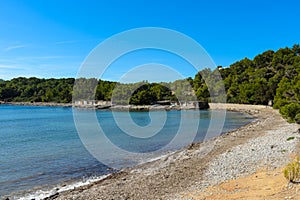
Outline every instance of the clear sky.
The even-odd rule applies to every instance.
[[[105,39],[115,34],[129,29],[143,27],[162,27],[172,29],[183,33],[193,38],[204,47],[217,65],[227,66],[245,57],[252,58],[256,55],[270,49],[276,50],[281,47],[291,46],[300,43],[300,22],[299,17],[300,1],[296,0],[277,1],[273,0],[226,0],[222,1],[210,0],[153,0],[149,1],[143,0],[128,1],[104,0],[87,0],[83,1],[65,0],[26,0],[22,1],[16,0],[0,0],[0,79],[9,79],[20,76],[31,77],[75,77],[81,64],[92,49]],[[114,76],[117,72],[124,73],[120,68],[107,74],[104,79],[114,80],[119,79]],[[194,76],[194,72],[187,70],[183,72],[184,76]],[[168,59],[173,60],[172,56],[164,56]]]

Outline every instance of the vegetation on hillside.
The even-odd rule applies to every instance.
[[[212,72],[206,69],[206,73],[214,74],[217,69],[220,72],[223,80],[219,80],[213,84],[213,93],[217,93],[220,88],[218,86],[223,81],[227,95],[227,102],[231,103],[254,104],[258,104],[267,105],[271,99],[274,103],[273,107],[280,110],[280,113],[291,122],[296,122],[300,123],[300,45],[295,45],[291,48],[282,48],[275,52],[270,50],[258,55],[252,60],[246,58],[235,63],[226,68],[220,66]],[[207,80],[203,81],[199,72],[194,79],[194,89],[199,99],[209,99],[211,98],[205,83],[211,81],[211,77]]]
[[[71,93],[74,81],[75,80],[71,78],[65,79],[42,79],[31,77],[33,78],[25,78],[21,77],[19,78],[15,78],[9,81],[4,81],[0,82],[0,99],[4,101],[17,101],[15,102],[21,101],[44,102],[60,102],[62,103],[71,102],[72,98],[72,93]]]
[[[258,104],[268,105],[267,104],[270,99],[274,102],[273,107],[280,110],[280,113],[291,122],[300,121],[300,45],[295,45],[291,48],[282,48],[275,52],[270,50],[258,55],[252,60],[246,58],[231,65],[230,67],[220,70],[222,75],[227,93],[227,101],[233,103]]]
[[[75,81],[73,78],[51,79],[27,78],[20,77],[7,81],[0,80],[0,100],[5,101],[21,101],[44,102],[60,102],[64,103],[72,101],[72,95],[78,99],[112,100],[120,104],[128,103],[137,105],[150,104],[157,101],[168,100],[196,100],[195,95],[198,100],[210,101],[214,98],[219,98],[220,94],[227,93],[227,102],[233,103],[254,104],[258,104],[267,105],[271,99],[274,103],[273,107],[279,109],[281,114],[290,121],[300,123],[300,45],[295,45],[291,48],[282,48],[277,51],[269,50],[258,55],[252,60],[246,58],[224,68],[220,66],[216,70],[205,69],[196,74],[194,78],[188,78],[184,80],[178,80],[171,83],[154,83],[142,82],[130,84],[120,84],[115,82],[92,79],[87,79],[81,78],[76,80],[77,85],[73,88]],[[224,80],[218,79],[219,72]]]
[[[107,101],[111,101],[115,104],[122,105],[128,104],[139,105],[149,105],[159,101],[166,101],[164,100],[175,101],[179,100],[182,101],[189,101],[196,100],[196,96],[194,95],[192,86],[193,79],[189,78],[185,80],[177,80],[171,83],[149,83],[145,81],[135,83],[131,83],[123,84],[115,82],[104,81],[93,79],[89,79],[81,78],[76,80],[76,83],[74,87],[73,94],[74,99],[103,100]]]

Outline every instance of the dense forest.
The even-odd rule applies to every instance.
[[[233,103],[254,104],[258,104],[267,105],[270,99],[274,102],[273,107],[279,109],[281,114],[291,122],[295,121],[300,122],[300,45],[295,45],[291,48],[282,48],[276,51],[270,50],[256,56],[253,60],[246,58],[235,63],[227,67],[220,66],[213,70],[205,69],[196,74],[194,78],[190,77],[184,80],[180,80],[170,83],[149,83],[145,81],[140,83],[124,84],[108,81],[92,79],[77,79],[76,81],[93,87],[76,88],[73,90],[75,79],[71,78],[53,79],[25,78],[21,77],[12,79],[8,81],[0,80],[0,101],[7,101],[56,102],[66,103],[72,101],[72,95],[77,98],[88,98],[84,96],[79,96],[86,92],[91,93],[90,89],[96,89],[92,93],[96,94],[89,97],[98,100],[113,100],[119,104],[129,103],[139,105],[151,104],[157,101],[168,100],[195,100],[194,95],[200,100],[205,101],[210,101],[212,97],[222,93],[222,85],[226,86],[227,102]],[[224,80],[214,79],[220,73]]]
[[[223,78],[227,94],[227,101],[233,103],[256,104],[261,104],[266,105],[269,100],[273,100],[274,104],[273,107],[280,110],[280,113],[291,122],[297,121],[300,124],[300,45],[295,45],[291,48],[281,48],[275,52],[270,50],[258,55],[252,60],[246,58],[229,66],[230,67],[219,70]]]

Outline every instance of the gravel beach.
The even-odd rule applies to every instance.
[[[53,195],[47,199],[133,199],[190,199],[185,195],[190,192],[203,191],[208,187],[222,182],[251,174],[262,167],[274,169],[284,166],[290,159],[289,155],[294,152],[295,148],[299,141],[300,136],[299,131],[300,126],[295,124],[289,124],[281,117],[277,110],[264,106],[237,105],[235,104],[210,104],[211,109],[226,109],[241,112],[245,112],[253,116],[256,120],[249,124],[236,130],[201,143],[193,144],[181,150],[154,161],[137,166],[129,169],[125,169],[121,172],[113,174],[102,180],[85,186]]]

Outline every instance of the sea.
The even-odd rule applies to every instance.
[[[164,156],[182,148],[187,144],[176,135],[181,134],[183,138],[188,138],[190,142],[200,142],[207,138],[208,132],[215,132],[215,136],[238,128],[254,120],[248,115],[237,112],[230,112],[205,110],[169,111],[130,112],[103,110],[76,109],[67,107],[0,105],[0,199],[9,197],[9,199],[41,199],[59,191],[66,190],[98,180],[105,177],[110,173]],[[221,130],[218,125],[223,122],[219,117],[225,117]],[[188,123],[194,121],[200,123]]]

